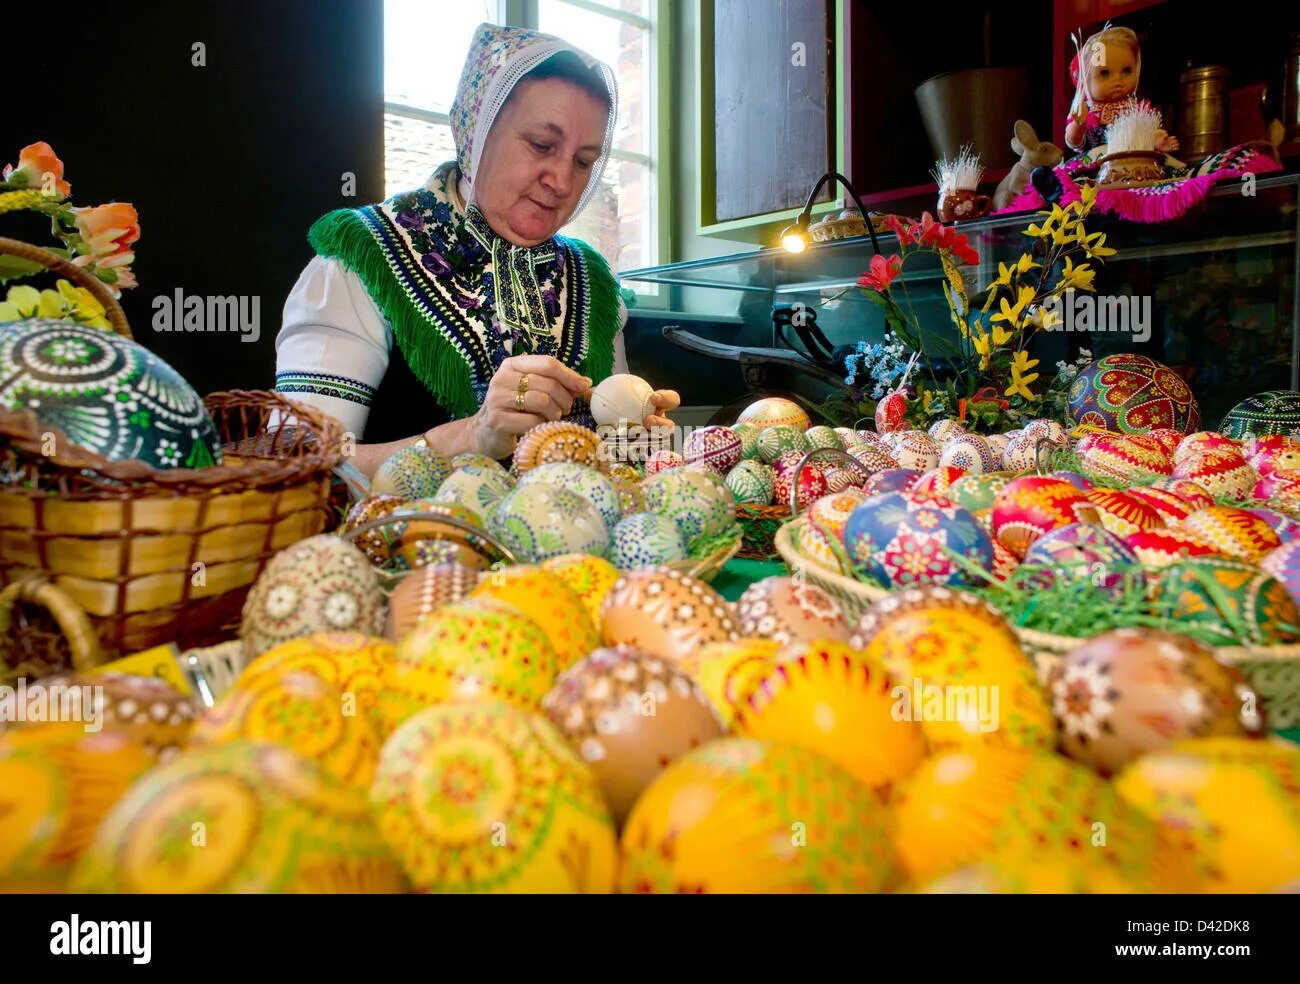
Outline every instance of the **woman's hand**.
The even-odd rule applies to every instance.
[[[667,390],[659,390],[650,395],[650,401],[657,412],[656,414],[648,414],[643,421],[643,426],[648,429],[657,428],[672,428],[673,422],[665,415],[680,405],[680,397],[675,391]]]
[[[1169,134],[1162,130],[1158,130],[1154,149],[1159,152],[1164,153],[1172,153],[1180,150],[1180,143],[1177,137]]]
[[[591,386],[591,381],[549,356],[522,355],[507,358],[492,377],[482,406],[473,419],[473,441],[475,450],[496,459],[503,459],[513,453],[519,437],[538,424],[559,419],[570,412],[574,399]],[[527,375],[527,389],[520,400],[520,380]]]

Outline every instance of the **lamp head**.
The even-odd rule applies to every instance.
[[[806,230],[807,224],[807,217],[802,215],[795,223],[785,228],[781,234],[781,243],[786,250],[791,253],[801,253],[807,248],[808,242]]]

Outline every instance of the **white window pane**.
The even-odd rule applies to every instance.
[[[475,27],[484,22],[498,22],[498,0],[385,0],[385,100],[439,112],[449,112]]]
[[[385,148],[385,197],[422,187],[440,163],[456,157],[449,125],[435,124],[390,114],[385,114],[384,130]]]
[[[653,198],[649,184],[649,170],[644,165],[610,160],[602,177],[600,189],[580,215],[563,230],[564,234],[584,240],[595,248],[616,271],[651,265],[658,260],[650,258],[653,224],[652,206]]]

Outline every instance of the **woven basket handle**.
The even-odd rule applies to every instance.
[[[408,511],[398,511],[377,519],[366,522],[349,531],[339,534],[341,539],[351,542],[366,532],[413,521],[435,521],[480,538],[499,554],[507,565],[516,565],[518,561],[512,551],[485,529],[455,518],[432,512],[412,510]],[[438,539],[438,537],[430,535],[421,539]]]
[[[0,651],[7,650],[12,638],[12,625],[15,607],[20,603],[40,605],[50,611],[68,641],[74,670],[85,671],[100,665],[103,661],[98,638],[84,609],[65,592],[41,577],[32,576],[9,585],[0,592]]]
[[[77,285],[86,288],[104,308],[109,322],[117,333],[129,339],[133,337],[123,309],[102,281],[85,270],[49,251],[14,239],[0,237],[0,254],[6,254],[40,264],[53,273],[66,278]]]

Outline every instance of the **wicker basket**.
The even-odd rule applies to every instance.
[[[746,559],[769,560],[777,556],[774,539],[780,527],[793,516],[788,505],[760,505],[744,503],[736,506],[736,514],[742,529],[742,540],[737,555]]]
[[[123,310],[102,281],[82,268],[43,248],[5,237],[0,237],[0,254],[12,256],[37,263],[43,266],[52,274],[66,278],[75,285],[87,289],[105,309],[105,315],[115,332],[129,338],[133,337]]]
[[[334,420],[270,391],[232,391],[212,394],[204,401],[226,451],[223,465],[200,469],[158,470],[139,460],[109,461],[70,442],[55,429],[42,427],[31,412],[0,412],[0,472],[10,483],[0,486],[0,586],[32,579],[59,589],[57,594],[31,587],[4,594],[3,619],[12,629],[0,637],[0,677],[35,676],[67,668],[71,663],[103,662],[174,640],[182,649],[219,642],[232,636],[248,589],[274,552],[326,528],[332,469],[342,461],[342,431]],[[76,610],[86,615],[98,649],[89,654],[68,644]],[[58,454],[42,455],[43,435],[54,433]],[[267,431],[272,420],[291,420],[294,424]]]
[[[472,525],[457,518],[433,512],[400,509],[388,515],[368,521],[340,534],[342,539],[352,542],[369,532],[382,531],[385,542],[391,547],[394,541],[389,532],[400,538],[410,523],[428,523],[433,525],[422,529],[419,540],[448,540],[456,542],[457,549],[476,554],[474,566],[481,562],[486,567],[499,563],[509,566],[519,563],[512,551],[484,528]],[[395,560],[389,563],[372,565],[385,596],[389,596],[412,571],[410,567],[399,567]]]
[[[738,554],[743,542],[743,534],[719,546],[711,553],[699,558],[690,558],[669,563],[664,566],[706,582],[711,582],[730,560]]]

